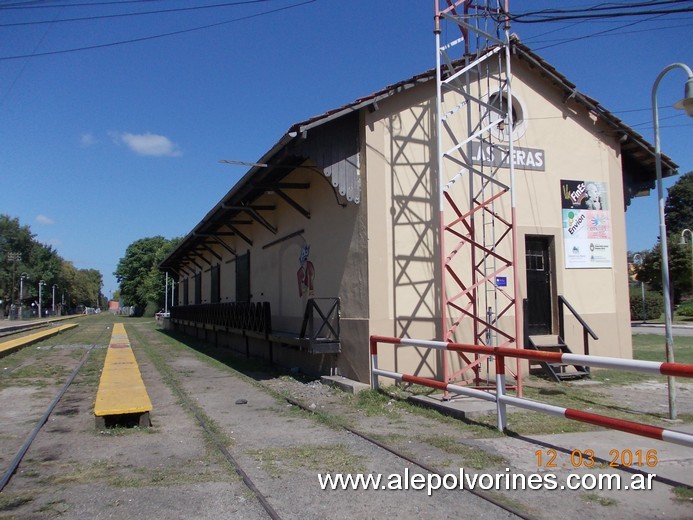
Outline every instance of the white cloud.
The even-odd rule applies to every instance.
[[[40,214],[36,216],[35,220],[38,224],[47,225],[52,225],[56,222],[55,221],[49,217],[42,214]]]
[[[134,152],[139,155],[152,156],[167,156],[176,157],[182,154],[178,147],[171,140],[164,136],[150,133],[142,134],[123,133],[115,135],[116,140],[125,144]]]
[[[93,145],[97,143],[97,141],[93,134],[89,133],[83,133],[80,137],[80,144],[84,147],[88,147]]]

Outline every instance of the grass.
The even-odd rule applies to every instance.
[[[660,362],[666,362],[664,336],[645,334],[634,334],[633,339],[633,358],[637,360]],[[658,376],[617,370],[595,369],[592,375],[593,380],[607,384],[616,385],[634,384],[650,380],[665,382],[667,378],[663,376]],[[693,337],[677,336],[674,340],[674,347],[675,359],[677,363],[693,364]]]
[[[693,502],[693,487],[677,487],[672,490],[677,500],[687,502]]]
[[[340,444],[327,446],[306,445],[280,448],[269,448],[250,451],[246,453],[256,460],[271,477],[278,478],[290,471],[302,469],[312,471],[320,471],[334,473],[361,473],[365,471],[361,457],[352,453],[346,446]]]
[[[27,492],[15,493],[4,491],[0,496],[0,511],[10,511],[18,508],[25,504],[33,501],[35,497]]]
[[[584,501],[589,502],[596,503],[600,505],[605,507],[616,506],[618,503],[618,501],[614,499],[601,496],[595,493],[586,493],[580,496]]]
[[[508,463],[502,456],[489,453],[482,449],[462,444],[458,439],[445,435],[428,435],[416,437],[419,441],[437,448],[448,454],[457,456],[462,460],[460,467],[471,468],[478,470],[486,469],[499,466]]]

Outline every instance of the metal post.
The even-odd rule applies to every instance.
[[[646,323],[646,308],[645,293],[644,282],[641,281],[642,305],[642,323]],[[640,266],[642,263],[642,255],[638,253],[633,255],[633,263],[639,262],[638,263]]]
[[[40,280],[39,284],[39,298],[38,313],[38,317],[41,318],[42,316],[42,286],[46,285],[44,280]]]
[[[690,229],[686,228],[681,233],[681,238],[680,245],[686,245],[685,236],[686,233],[689,233],[691,242],[691,271],[692,269],[691,276],[691,287],[692,291],[691,294],[693,297],[693,233]]]
[[[641,282],[642,303],[642,322],[646,324],[646,308],[645,291],[644,282]]]
[[[23,284],[24,280],[28,278],[28,277],[27,273],[22,273],[20,277],[20,285],[19,306],[19,312],[18,319],[22,319],[22,310],[23,290]]]
[[[52,312],[55,317],[56,310],[55,307],[55,290],[57,286],[57,284],[53,284],[52,289]]]
[[[664,196],[662,180],[662,170],[660,145],[659,122],[657,100],[657,92],[660,81],[666,73],[675,68],[682,68],[688,75],[689,84],[693,76],[693,72],[687,65],[680,63],[674,63],[664,68],[655,81],[652,91],[652,107],[654,127],[656,174],[658,196],[662,279],[665,311],[665,322],[666,338],[665,345],[667,362],[674,363],[674,348],[672,328],[672,314],[670,294],[670,286],[668,262],[667,236],[664,209]],[[675,420],[677,416],[675,378],[668,375],[669,404],[670,419]]]

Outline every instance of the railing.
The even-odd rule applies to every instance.
[[[511,396],[505,394],[505,357],[539,361],[575,364],[601,368],[618,369],[655,375],[662,375],[693,378],[693,365],[630,360],[616,358],[538,351],[500,347],[494,347],[402,338],[371,336],[370,341],[371,371],[371,386],[375,389],[379,388],[378,377],[385,377],[414,384],[418,384],[447,392],[478,398],[496,403],[497,427],[501,432],[507,429],[506,405],[528,409],[651,438],[693,447],[693,435],[650,425],[628,421]],[[462,352],[495,356],[496,386],[496,393],[464,387],[426,378],[384,370],[378,368],[378,343],[385,343],[403,346],[421,347],[456,352]]]
[[[335,341],[340,341],[340,302],[339,298],[311,298],[307,303],[301,328],[300,337],[312,341],[322,340]],[[318,302],[327,302],[326,313]],[[320,320],[315,320],[317,314]]]
[[[268,334],[272,331],[270,306],[269,302],[225,302],[227,303],[204,304],[181,306],[175,306],[170,309],[170,316],[172,321],[185,321],[208,325],[253,332],[263,334]]]
[[[583,329],[583,351],[585,355],[589,355],[589,336],[598,341],[598,337],[585,321],[563,296],[559,294],[558,298],[559,308],[559,335],[561,339],[565,340],[565,315],[564,306],[571,312]]]
[[[307,301],[300,332],[276,331],[272,329],[270,302],[244,303],[224,303],[175,306],[170,309],[170,321],[175,324],[185,323],[199,327],[221,329],[231,332],[267,340],[272,343],[297,346],[311,353],[340,353],[340,298],[314,298]]]

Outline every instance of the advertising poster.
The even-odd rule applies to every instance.
[[[608,204],[608,195],[606,183],[583,180],[561,180],[562,219],[563,225],[563,236],[566,268],[612,268],[612,241],[610,215]]]

